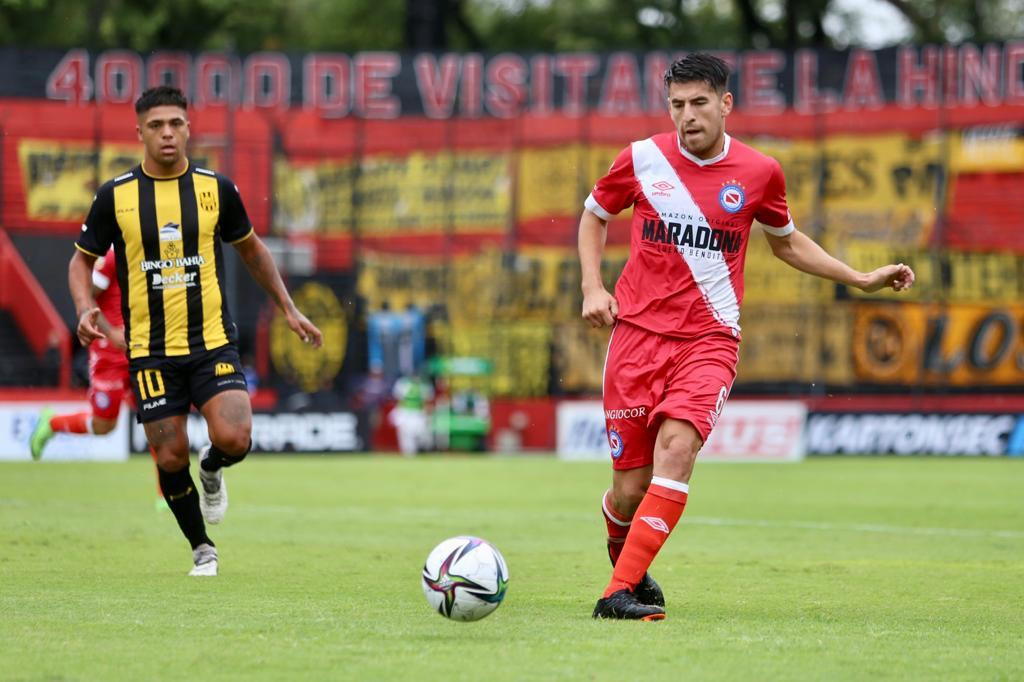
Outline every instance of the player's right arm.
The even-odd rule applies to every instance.
[[[96,340],[105,337],[98,327],[97,322],[100,311],[92,294],[92,271],[96,258],[91,254],[77,249],[69,263],[69,288],[74,304],[78,321],[77,334],[82,345],[87,346]]]
[[[601,276],[601,264],[607,236],[607,222],[588,209],[585,209],[580,220],[578,239],[578,248],[582,274],[581,285],[583,296],[582,316],[594,328],[613,325],[618,312],[618,304],[612,295],[605,289]]]
[[[114,209],[113,182],[108,182],[99,188],[75,245],[76,250],[69,264],[69,288],[78,319],[77,332],[78,337],[83,346],[87,346],[97,339],[106,337],[97,326],[97,320],[100,313],[93,295],[93,270],[96,260],[110,248],[117,227]]]
[[[92,274],[92,296],[95,301],[99,301],[101,294],[109,288],[111,279],[114,275],[111,256],[109,255],[102,259],[97,259]],[[95,326],[113,346],[119,350],[126,350],[127,346],[123,328],[114,328],[101,311],[96,320]]]
[[[632,146],[628,146],[620,152],[612,164],[607,174],[597,181],[592,192],[586,199],[579,226],[578,246],[581,268],[581,285],[583,296],[582,317],[594,328],[613,325],[618,314],[618,304],[613,295],[606,290],[601,275],[601,264],[607,237],[607,223],[610,218],[635,202],[637,195],[637,185],[632,164]]]

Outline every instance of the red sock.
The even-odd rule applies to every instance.
[[[63,432],[83,434],[90,432],[89,425],[91,415],[88,411],[75,414],[53,416],[50,420],[50,427],[55,432]]]
[[[634,520],[619,558],[615,565],[611,580],[604,593],[604,598],[621,589],[633,590],[639,582],[682,515],[688,496],[688,485],[666,478],[654,477],[634,516]]]
[[[602,510],[607,529],[607,544],[609,556],[613,566],[617,563],[630,528],[630,520],[619,515],[614,511],[608,501],[610,490],[605,492],[602,501]]]

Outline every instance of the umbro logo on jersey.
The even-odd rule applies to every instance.
[[[670,529],[667,523],[663,519],[656,517],[645,516],[639,518],[655,530],[665,533],[666,535],[670,533]]]
[[[661,180],[651,184],[652,196],[671,197],[671,191],[675,188],[673,184],[665,180]]]

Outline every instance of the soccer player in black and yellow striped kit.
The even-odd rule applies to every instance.
[[[69,285],[79,318],[77,333],[84,346],[104,336],[97,327],[98,311],[91,290],[92,263],[113,244],[120,287],[131,384],[149,443],[156,453],[159,478],[166,499],[193,551],[192,576],[217,575],[218,555],[203,523],[220,523],[228,504],[222,469],[240,462],[251,449],[251,406],[236,346],[236,330],[226,305],[222,241],[234,246],[254,279],[266,290],[283,313],[290,328],[306,342],[318,348],[322,343],[321,332],[296,308],[265,245],[254,232],[236,186],[225,176],[191,164],[184,151],[190,134],[186,99],[180,90],[163,85],[144,92],[136,103],[138,137],[145,147],[142,164],[100,186],[75,245],[77,249],[69,264]],[[211,445],[200,452],[200,489],[190,475],[186,417],[194,404],[208,423]]]

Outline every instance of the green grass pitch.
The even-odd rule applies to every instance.
[[[1018,680],[1024,678],[1024,461],[959,459],[834,459],[784,465],[698,464],[685,516],[651,570],[666,591],[668,619],[659,623],[593,621],[589,614],[609,575],[598,503],[610,473],[605,463],[567,463],[539,457],[255,457],[227,473],[231,504],[225,523],[211,530],[221,554],[221,576],[211,579],[187,578],[191,555],[169,512],[155,512],[152,464],[144,457],[125,464],[11,463],[0,465],[0,680],[864,680]],[[507,600],[493,615],[477,623],[449,622],[428,608],[418,579],[424,558],[437,541],[456,534],[475,534],[494,542],[509,562],[511,578]]]

